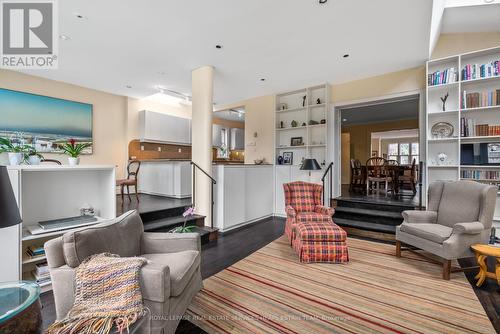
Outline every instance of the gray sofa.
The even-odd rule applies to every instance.
[[[144,305],[149,308],[152,317],[151,326],[151,333],[165,334],[174,332],[180,320],[194,296],[202,288],[202,282],[200,269],[201,255],[200,239],[198,234],[194,233],[177,234],[144,232],[143,225],[140,217],[136,211],[130,211],[117,218],[80,231],[67,233],[60,237],[46,242],[45,247],[52,283],[56,309],[57,319],[64,318],[74,303],[75,275],[75,268],[86,258],[91,255],[106,252],[117,254],[124,257],[139,256],[146,258],[149,262],[143,266],[140,273],[140,282]]]
[[[429,185],[427,211],[412,210],[403,212],[404,221],[396,230],[396,256],[400,257],[402,244],[410,245],[439,256],[445,260],[443,266],[443,279],[450,279],[451,260],[474,256],[469,246],[476,243],[487,243],[490,236],[497,195],[497,187],[470,181],[457,181],[453,182],[437,181]]]

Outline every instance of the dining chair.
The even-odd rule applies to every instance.
[[[416,186],[418,180],[418,176],[416,164],[416,159],[412,159],[411,169],[409,170],[405,170],[405,172],[401,175],[399,175],[398,180],[400,187],[402,190],[405,183],[410,185],[410,186],[414,196],[417,193]]]
[[[350,162],[351,173],[350,174],[350,179],[349,192],[353,191],[354,189],[355,188],[359,188],[357,187],[364,189],[365,181],[365,177],[361,163],[358,159],[351,159]]]
[[[366,161],[367,176],[366,189],[369,195],[372,184],[375,183],[377,191],[377,193],[379,189],[379,185],[382,181],[385,185],[385,191],[386,197],[389,191],[395,192],[394,191],[393,178],[389,168],[387,168],[388,164],[386,159],[379,157],[373,157]],[[391,185],[391,189],[389,190],[389,184]]]
[[[388,161],[387,159],[387,164],[390,166],[398,166],[400,165],[398,161],[393,159],[389,159]]]
[[[130,160],[127,166],[127,179],[120,179],[116,181],[116,186],[120,186],[120,188],[122,203],[123,205],[124,197],[124,187],[127,186],[127,196],[131,202],[130,191],[129,186],[135,186],[135,193],[137,201],[139,202],[138,189],[137,190],[138,179],[138,175],[141,163],[140,161],[136,160]]]

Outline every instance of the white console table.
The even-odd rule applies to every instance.
[[[87,204],[94,208],[97,216],[104,219],[116,218],[115,172],[115,166],[8,166],[8,172],[20,211],[23,222],[10,236],[0,235],[0,254],[2,263],[8,263],[8,267],[0,271],[0,282],[24,279],[29,281],[33,279],[31,271],[35,269],[35,264],[46,260],[44,256],[29,258],[26,254],[27,247],[31,245],[41,246],[50,239],[61,235],[71,230],[57,231],[35,235],[30,233],[27,228],[36,225],[41,221],[78,216],[82,206]],[[43,290],[51,289],[49,283],[41,289]]]

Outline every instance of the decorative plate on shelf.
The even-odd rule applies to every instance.
[[[453,125],[447,122],[439,122],[435,124],[434,124],[431,129],[431,133],[434,138],[448,138],[452,136],[454,132],[454,128]]]

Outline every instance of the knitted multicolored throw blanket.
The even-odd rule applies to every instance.
[[[136,322],[138,318],[144,314],[144,309],[139,282],[139,274],[141,266],[148,261],[143,258],[121,258],[116,255],[105,253],[92,256],[82,262],[76,270],[76,287],[74,304],[66,318],[53,324],[47,329],[46,334],[90,333],[109,334],[114,324],[119,333],[128,330],[129,326]]]

